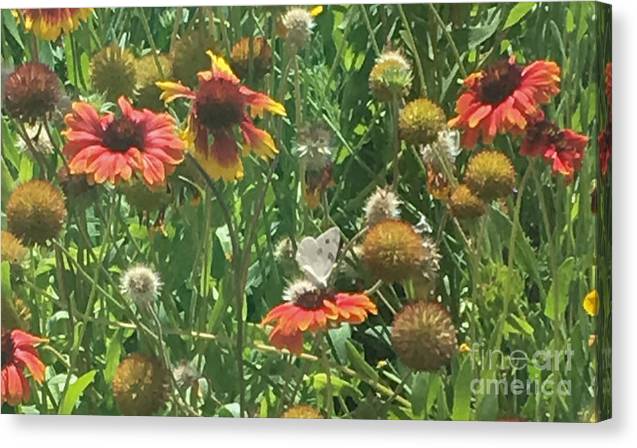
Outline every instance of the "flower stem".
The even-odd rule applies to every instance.
[[[139,7],[138,10],[139,16],[141,20],[144,31],[148,40],[149,45],[151,46],[153,59],[159,74],[163,80],[165,78],[165,74],[164,72],[158,56],[159,53],[152,34],[149,24],[148,20],[144,12],[144,8]]]
[[[396,4],[407,36],[408,44],[413,53],[415,61],[421,89],[421,95],[426,98],[427,94],[427,90],[425,81],[424,70],[422,62],[419,54],[417,48],[413,34],[411,30],[411,27],[403,9],[402,5]]]

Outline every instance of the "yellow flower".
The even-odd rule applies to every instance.
[[[599,296],[597,290],[593,289],[584,297],[582,305],[586,313],[591,316],[597,316],[599,309]]]

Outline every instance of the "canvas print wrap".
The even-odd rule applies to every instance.
[[[167,8],[2,9],[2,164],[1,169],[2,337],[2,413],[230,417],[595,422],[611,417],[611,255],[612,91],[610,6],[595,2],[501,3],[171,7]]]

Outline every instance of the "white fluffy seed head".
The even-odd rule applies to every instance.
[[[309,281],[303,279],[299,279],[290,283],[283,293],[283,300],[291,302],[295,302],[302,296],[307,293],[312,292],[317,292],[317,288],[314,284]]]
[[[295,7],[288,10],[282,18],[282,23],[286,31],[286,41],[292,46],[298,48],[302,48],[309,40],[313,28],[315,24],[314,19],[310,11],[304,8]]]
[[[161,279],[157,273],[148,267],[143,265],[136,265],[128,269],[122,276],[120,287],[122,294],[129,297],[139,306],[147,306],[153,303],[158,297],[160,293],[162,285]]]
[[[461,153],[460,140],[460,136],[458,130],[444,129],[438,133],[438,138],[434,143],[424,146],[421,150],[421,154],[423,161],[426,165],[432,165],[440,172],[440,162],[436,153],[440,154],[443,158],[444,156],[450,164],[455,163],[455,159]]]
[[[376,191],[371,194],[366,203],[364,208],[366,221],[367,226],[371,226],[385,219],[396,219],[400,217],[400,212],[399,208],[401,201],[393,191],[379,187]]]

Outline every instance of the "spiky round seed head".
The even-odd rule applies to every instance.
[[[467,186],[482,199],[487,202],[496,199],[505,197],[512,193],[515,183],[515,171],[511,160],[504,154],[495,150],[488,150],[479,153],[472,157],[465,172],[464,181]]]
[[[135,61],[135,70],[137,78],[137,95],[135,101],[136,108],[145,108],[157,112],[165,111],[165,106],[164,102],[160,100],[161,90],[157,87],[156,82],[166,80],[171,74],[172,70],[171,59],[166,55],[161,54],[157,56],[157,61],[152,54],[148,54]],[[157,65],[158,61],[161,68],[161,73]]]
[[[61,82],[57,75],[46,65],[38,62],[30,62],[19,67],[9,75],[3,85],[3,105],[9,116],[20,121],[33,124],[37,120],[46,118],[54,112],[61,96]]]
[[[201,31],[197,30],[189,33],[177,40],[171,55],[172,61],[172,75],[174,79],[189,87],[193,88],[197,86],[198,82],[197,73],[203,71],[210,69],[210,58],[206,52],[210,50],[216,54],[219,46],[214,42],[212,38]]]
[[[144,307],[149,306],[156,301],[161,291],[162,282],[158,274],[147,266],[141,265],[137,265],[127,269],[121,278],[120,285],[120,289],[123,295],[130,297],[138,306]]]
[[[1,247],[0,249],[2,261],[7,261],[11,264],[20,264],[26,255],[27,249],[22,245],[21,241],[9,232],[3,230],[1,233]]]
[[[249,75],[250,63],[252,63],[253,77],[258,80],[262,78],[272,70],[272,50],[265,37],[260,36],[255,37],[245,37],[238,41],[233,47],[231,53],[231,65],[234,72],[241,78],[245,78]]]
[[[163,209],[171,203],[172,197],[165,184],[161,185],[156,188],[150,188],[144,183],[140,181],[131,181],[133,182],[121,184],[118,188],[124,195],[130,206],[141,212],[150,212]]]
[[[157,359],[138,353],[134,353],[127,356],[117,367],[112,383],[112,387],[115,400],[122,414],[134,416],[150,416],[159,410],[165,402],[167,394],[167,374],[161,364]]]
[[[418,274],[426,256],[422,238],[409,223],[399,220],[385,220],[376,224],[369,229],[362,244],[362,260],[373,275],[380,279],[390,282],[404,280]]]
[[[372,226],[383,220],[390,219],[398,219],[400,216],[400,211],[399,207],[401,203],[400,199],[398,197],[391,189],[379,187],[371,194],[366,203],[364,209],[367,226]]]
[[[295,303],[300,298],[307,294],[312,293],[316,293],[318,290],[317,286],[311,282],[303,279],[299,279],[290,283],[284,291],[283,296],[284,301],[289,301]]]
[[[470,219],[479,217],[485,214],[486,210],[486,204],[464,184],[460,185],[454,190],[449,199],[449,204],[452,214],[459,219]]]
[[[418,301],[407,305],[395,316],[391,333],[392,344],[400,360],[407,366],[414,370],[423,371],[434,371],[447,364],[457,349],[456,331],[450,314],[442,304],[429,301]]]
[[[290,408],[282,414],[282,418],[295,419],[322,419],[324,418],[319,411],[315,408],[311,406],[307,405],[297,405]]]
[[[48,181],[32,180],[18,186],[12,193],[8,201],[6,210],[8,230],[25,244],[31,246],[36,243],[42,244],[58,235],[61,230],[67,215],[64,199],[62,192]]]
[[[309,40],[315,24],[314,18],[308,9],[301,7],[292,7],[283,16],[281,20],[285,33],[286,42],[293,47],[302,49]]]
[[[370,73],[369,82],[372,92],[378,100],[387,102],[396,99],[404,97],[410,90],[412,82],[412,70],[410,64],[400,52],[394,51],[386,51],[377,60]]]
[[[446,124],[446,118],[443,110],[434,102],[426,98],[420,98],[410,102],[400,111],[399,122],[399,130],[401,138],[407,142],[413,144],[420,144],[425,145],[433,143],[437,138],[439,132],[445,128]]]
[[[116,43],[105,47],[93,56],[91,60],[91,76],[93,87],[100,92],[105,94],[105,98],[110,101],[116,101],[120,96],[124,96],[128,98],[133,98],[135,93],[136,83],[136,79],[135,60],[133,55],[128,49],[119,47]]]

